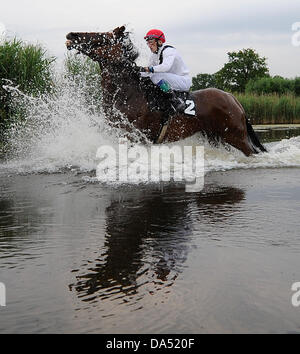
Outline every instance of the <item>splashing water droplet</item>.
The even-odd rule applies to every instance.
[[[100,106],[96,108],[96,102],[86,101],[88,89],[85,82],[78,83],[68,79],[63,75],[58,75],[56,82],[57,89],[55,95],[45,95],[38,97],[34,97],[26,95],[8,83],[5,88],[13,94],[15,103],[24,111],[25,117],[24,122],[13,125],[9,132],[9,142],[10,152],[7,167],[12,168],[18,172],[56,172],[68,168],[77,168],[83,171],[95,170],[97,165],[96,153],[99,146],[105,144],[114,145],[118,144],[118,138],[126,133],[119,128],[119,124],[112,125],[108,117],[106,117]],[[141,139],[141,134],[136,133],[136,140]],[[121,114],[116,110],[115,114]]]
[[[4,24],[5,23],[0,22],[0,40],[4,39],[6,34],[6,28]]]

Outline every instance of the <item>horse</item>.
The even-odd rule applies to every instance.
[[[130,38],[130,33],[126,31],[125,25],[108,32],[71,32],[66,35],[66,43],[67,49],[75,49],[80,53],[88,56],[93,60],[99,63],[101,71],[101,79],[103,102],[103,108],[106,115],[113,122],[120,120],[120,115],[115,114],[114,107],[126,117],[128,124],[122,127],[132,132],[133,127],[143,133],[150,142],[175,142],[194,135],[199,132],[207,136],[210,141],[226,143],[241,151],[247,156],[266,151],[265,147],[261,144],[245,114],[245,110],[235,97],[231,94],[215,88],[209,88],[191,92],[190,95],[195,105],[195,115],[191,116],[184,113],[175,113],[169,120],[162,139],[163,113],[161,109],[153,109],[153,101],[162,105],[163,98],[161,89],[148,78],[142,78],[136,62],[139,54]]]

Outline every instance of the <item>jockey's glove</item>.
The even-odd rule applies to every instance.
[[[140,72],[145,72],[154,73],[153,67],[138,67]]]

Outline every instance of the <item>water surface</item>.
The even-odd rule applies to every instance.
[[[75,168],[47,170],[50,162],[37,172],[32,161],[9,161],[0,167],[0,281],[6,284],[8,306],[0,308],[0,333],[273,333],[300,333],[300,309],[292,306],[292,283],[300,280],[300,241],[299,237],[300,193],[300,141],[297,135],[272,142],[264,132],[259,132],[270,152],[248,159],[237,153],[215,148],[208,149],[206,161],[207,170],[204,189],[197,193],[186,193],[184,184],[171,182],[154,184],[146,183],[131,185],[105,185],[95,182],[93,169],[85,171]],[[39,159],[39,167],[46,160]]]

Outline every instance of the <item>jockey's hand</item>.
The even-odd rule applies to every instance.
[[[154,72],[152,67],[139,67],[139,71],[141,72],[145,72],[152,73]]]

